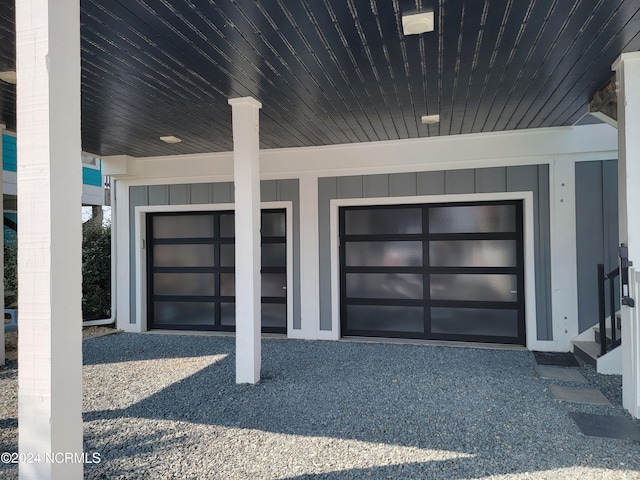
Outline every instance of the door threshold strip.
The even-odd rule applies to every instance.
[[[465,348],[470,348],[487,349],[500,350],[529,351],[526,347],[519,345],[491,343],[451,341],[419,339],[399,338],[367,337],[348,336],[342,338],[338,341],[351,342],[378,343],[397,344],[425,345],[430,346],[443,346]]]

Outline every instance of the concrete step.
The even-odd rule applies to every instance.
[[[573,341],[574,347],[574,354],[580,358],[588,364],[596,367],[597,359],[600,354],[600,345],[594,341]]]

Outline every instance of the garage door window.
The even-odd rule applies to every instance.
[[[523,287],[524,283],[522,219],[522,205],[520,201],[359,207],[343,207],[340,211],[340,260],[341,326],[343,335],[377,336],[511,343],[525,344]]]
[[[235,327],[235,276],[234,213],[228,212],[155,213],[147,215],[148,315],[149,328],[234,331]],[[263,210],[261,220],[262,244],[262,328],[263,332],[286,333],[286,305],[287,301],[286,278],[286,210]]]

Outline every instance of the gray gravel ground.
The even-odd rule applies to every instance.
[[[568,411],[622,415],[619,376],[600,376],[584,365],[580,368],[593,387],[599,387],[614,404],[611,408],[555,402],[549,388],[554,382],[537,378],[532,352],[434,346],[264,339],[263,344],[263,380],[256,386],[234,384],[234,338],[212,336],[118,334],[85,341],[84,391],[85,452],[101,454],[101,463],[85,465],[85,478],[160,479],[350,478],[501,479],[640,479],[640,443],[583,436],[569,416]],[[0,449],[17,452],[17,371],[14,363],[0,373]],[[18,478],[15,466],[0,465],[0,478]]]

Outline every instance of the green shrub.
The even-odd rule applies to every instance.
[[[83,280],[82,291],[83,295],[82,304],[83,320],[92,320],[108,318],[111,316],[111,227],[102,225],[93,219],[83,223],[82,262],[82,270]]]
[[[82,274],[83,278],[82,289],[82,314],[84,320],[93,320],[111,317],[111,226],[104,226],[92,219],[83,224],[82,259]],[[4,253],[5,267],[4,272],[5,292],[11,292],[11,295],[5,296],[5,308],[16,308],[18,296],[17,261],[17,238],[7,238],[4,245]]]
[[[5,308],[17,308],[17,239],[14,237],[9,237],[5,239],[4,248],[4,283],[5,293],[10,293],[9,295],[5,295]]]

